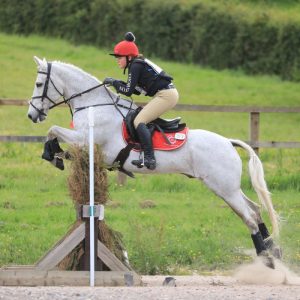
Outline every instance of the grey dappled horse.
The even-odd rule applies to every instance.
[[[263,207],[267,209],[271,221],[274,237],[279,235],[279,223],[264,177],[264,173],[261,161],[250,146],[239,140],[228,139],[215,133],[204,130],[197,129],[188,131],[188,138],[184,146],[176,150],[170,151],[155,151],[157,166],[156,170],[149,170],[145,168],[138,168],[130,163],[138,158],[139,153],[131,150],[128,158],[122,167],[128,172],[149,173],[179,173],[198,179],[208,186],[213,192],[225,201],[242,220],[249,229],[257,254],[262,257],[266,265],[274,267],[273,257],[269,254],[277,249],[262,219],[259,206],[253,202],[241,191],[242,162],[234,146],[239,146],[246,150],[249,156],[249,172],[252,184]],[[126,145],[122,137],[121,128],[124,117],[130,109],[137,107],[128,100],[120,98],[117,94],[109,90],[94,77],[75,66],[57,61],[49,63],[34,56],[38,71],[32,98],[29,105],[28,116],[35,123],[45,119],[51,108],[63,103],[67,103],[73,115],[74,129],[68,129],[53,125],[48,132],[47,140],[43,157],[59,167],[59,155],[63,152],[56,140],[73,145],[88,145],[88,107],[94,106],[95,132],[94,141],[101,146],[105,157],[105,162],[108,166],[112,165],[119,153]]]

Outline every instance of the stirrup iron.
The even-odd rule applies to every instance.
[[[139,155],[139,159],[137,160],[132,160],[132,162],[130,162],[138,168],[143,168],[144,166],[144,151],[141,151]]]

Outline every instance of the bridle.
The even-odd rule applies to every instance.
[[[58,105],[47,95],[49,84],[49,82],[52,83],[52,84],[55,89],[59,94],[59,95],[63,97],[64,99],[63,103],[65,103],[65,99],[63,93],[58,90],[58,89],[52,80],[50,76],[51,73],[52,63],[47,63],[47,72],[42,71],[38,71],[37,73],[46,75],[46,78],[42,95],[40,96],[38,96],[32,97],[30,102],[29,103],[33,108],[37,110],[39,114],[46,116],[48,115],[46,114],[45,114],[43,110],[37,108],[32,102],[32,100],[37,99],[41,99],[41,102],[43,102],[45,98],[49,100],[53,105],[50,107],[48,108],[50,109]]]
[[[110,105],[114,105],[123,118],[125,117],[119,108],[120,107],[128,109],[130,111],[132,108],[133,101],[126,100],[130,103],[130,107],[125,106],[118,103],[121,97],[117,97],[116,101],[113,99],[111,94],[106,87],[104,83],[95,86],[82,92],[74,94],[70,97],[66,99],[63,93],[59,91],[51,78],[50,73],[51,73],[52,63],[48,61],[47,66],[47,72],[42,71],[38,71],[37,73],[46,75],[46,80],[44,86],[43,92],[41,96],[36,96],[32,97],[29,103],[35,110],[37,110],[40,115],[47,116],[42,109],[37,108],[32,102],[32,100],[37,99],[41,99],[41,103],[46,97],[53,105],[48,108],[51,109],[62,104],[68,104],[70,111],[73,119],[73,112],[71,108],[70,101],[73,99],[100,87],[104,86],[109,96],[112,101],[112,103],[97,104],[88,106],[80,107],[74,109],[74,113],[89,107],[103,106]],[[60,96],[64,99],[57,103],[50,98],[47,94],[49,85],[51,83]],[[125,100],[127,99],[122,99]]]

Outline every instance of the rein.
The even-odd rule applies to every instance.
[[[132,109],[133,101],[130,101],[126,99],[121,99],[130,102],[130,106],[128,107],[124,105],[118,103],[120,99],[120,96],[117,96],[116,102],[113,98],[106,86],[104,85],[106,91],[112,101],[112,103],[108,103],[91,105],[87,106],[79,107],[74,109],[74,114],[79,111],[86,109],[90,107],[106,106],[110,105],[114,105],[116,109],[120,114],[123,118],[124,120],[125,118],[125,117],[122,112],[119,108],[119,107],[127,109],[130,111]]]
[[[47,76],[46,79],[42,95],[38,96],[32,97],[29,103],[32,107],[38,111],[42,115],[47,116],[43,109],[37,108],[32,102],[33,99],[39,99],[43,102],[44,98],[48,99],[53,105],[48,108],[51,109],[62,104],[68,104],[72,118],[73,120],[73,115],[77,112],[86,109],[90,107],[96,107],[101,106],[114,105],[117,110],[125,120],[125,117],[119,108],[119,107],[128,109],[130,111],[134,102],[124,99],[123,100],[130,102],[130,107],[128,107],[118,103],[120,99],[120,96],[118,96],[116,101],[115,101],[107,88],[104,83],[95,86],[82,92],[74,94],[70,97],[66,99],[65,98],[63,93],[59,91],[50,76],[52,65],[52,63],[47,63],[47,72],[42,71],[38,71],[39,74],[43,74]],[[75,108],[73,113],[70,105],[70,101],[75,98],[81,96],[94,90],[102,86],[104,86],[107,93],[112,101],[112,103],[97,104]],[[58,93],[64,100],[57,103],[50,98],[47,94],[49,85],[49,81]]]

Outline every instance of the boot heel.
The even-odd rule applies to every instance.
[[[153,170],[156,168],[156,161],[152,159],[150,160],[152,161],[147,161],[146,160],[145,165],[148,169]]]

